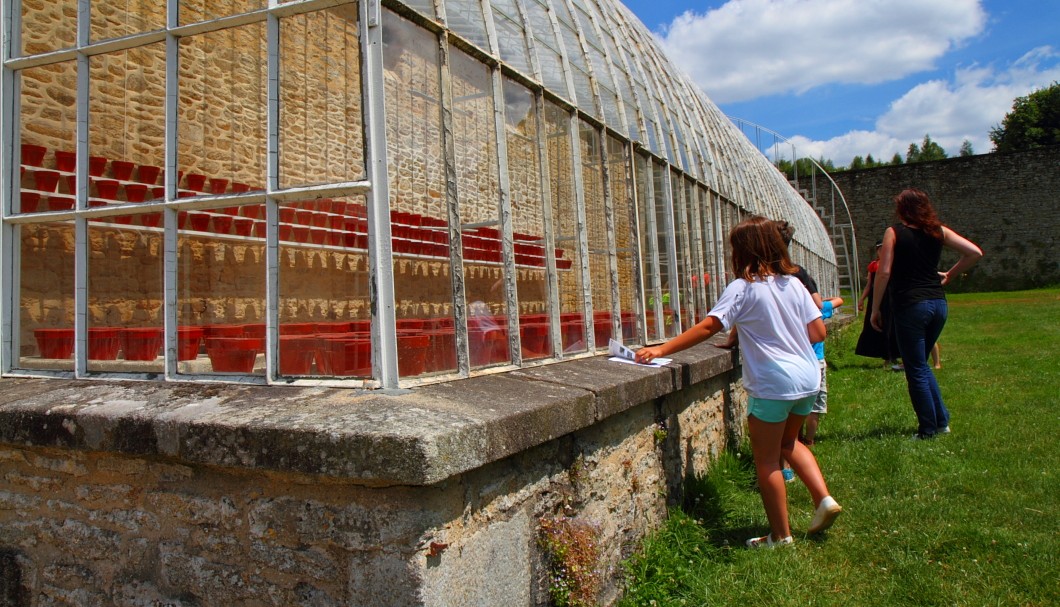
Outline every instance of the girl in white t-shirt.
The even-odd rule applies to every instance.
[[[813,453],[797,440],[798,433],[811,409],[820,386],[820,371],[811,343],[825,340],[826,330],[819,311],[805,287],[792,275],[798,268],[791,261],[781,234],[774,221],[756,215],[735,226],[729,236],[732,252],[732,268],[736,279],[728,285],[706,319],[662,345],[643,348],[636,353],[637,362],[648,362],[698,344],[720,331],[738,329],[743,360],[743,385],[749,396],[748,425],[759,487],[770,526],[770,535],[748,539],[748,547],[771,547],[792,542],[788,516],[786,489],[779,463],[782,456],[808,488],[817,508],[807,533],[817,533],[829,528],[842,509],[830,495]]]

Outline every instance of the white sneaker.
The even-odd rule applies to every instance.
[[[788,536],[776,541],[772,540],[771,534],[766,536],[751,538],[746,541],[747,547],[752,549],[763,548],[767,548],[771,549],[777,546],[780,546],[793,544],[793,536]]]
[[[830,496],[826,496],[818,506],[807,532],[809,534],[815,534],[826,530],[831,526],[842,511],[842,507]]]

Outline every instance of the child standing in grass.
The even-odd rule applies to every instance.
[[[811,409],[820,387],[820,372],[811,343],[825,340],[826,330],[819,310],[802,284],[792,276],[798,267],[790,261],[780,230],[775,223],[761,216],[754,216],[735,226],[729,236],[732,252],[732,268],[737,278],[727,287],[706,319],[664,344],[643,348],[636,353],[637,361],[644,363],[698,344],[720,331],[738,328],[744,362],[744,386],[749,396],[748,424],[758,483],[770,527],[769,535],[748,539],[747,546],[754,548],[792,543],[788,514],[786,489],[780,467],[781,456],[788,461],[810,492],[817,509],[807,533],[816,533],[829,528],[842,509],[829,494],[824,478],[811,451],[797,440],[798,432]]]
[[[827,414],[827,368],[825,357],[824,341],[812,343],[820,371],[820,388],[814,402],[810,413],[806,420],[805,429],[800,441],[811,447],[814,443],[821,415]],[[823,321],[833,317],[835,307],[841,306],[844,302],[842,298],[836,297],[822,300],[821,312]]]

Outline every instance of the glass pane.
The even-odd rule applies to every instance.
[[[622,340],[626,343],[636,343],[640,341],[639,323],[642,316],[640,312],[639,286],[636,281],[634,246],[636,236],[633,231],[633,213],[632,192],[629,187],[632,181],[625,155],[625,147],[621,141],[613,137],[607,137],[609,181],[613,210],[617,259],[619,300],[621,316]]]
[[[693,181],[685,179],[684,183],[686,191],[685,195],[688,202],[688,232],[690,240],[690,261],[691,283],[695,313],[694,322],[698,323],[705,318],[706,309],[706,300],[704,276],[706,271],[704,264],[702,237],[701,208],[697,190]]]
[[[245,13],[265,8],[268,0],[179,0],[179,23],[182,25]]]
[[[280,110],[280,187],[364,180],[365,174],[361,103],[359,42],[356,3],[282,19],[280,30],[281,45]]]
[[[20,199],[16,202],[24,213],[53,210],[68,210],[74,208],[75,185],[74,174],[76,135],[76,115],[75,96],[71,94],[54,95],[51,91],[56,87],[72,91],[76,89],[76,66],[74,62],[65,62],[18,71],[20,87]]]
[[[655,238],[659,255],[659,278],[662,289],[661,302],[663,321],[664,338],[675,337],[680,331],[675,319],[671,302],[671,294],[676,285],[674,281],[673,262],[670,245],[672,232],[670,219],[667,210],[669,206],[669,194],[665,180],[667,168],[661,164],[653,163],[653,172],[655,200],[654,208],[656,229]],[[649,307],[654,302],[649,302]]]
[[[524,31],[520,25],[507,17],[495,12],[495,20],[500,54],[502,59],[515,69],[526,75],[532,75]]]
[[[705,309],[709,311],[716,299],[715,294],[716,282],[716,265],[718,248],[715,241],[714,232],[713,207],[713,195],[711,191],[700,187],[701,212],[701,223],[700,228],[702,236],[700,240],[703,244],[704,264],[703,284],[705,292]]]
[[[606,219],[600,136],[593,126],[580,120],[581,168],[585,201],[586,229],[588,241],[592,303],[594,314],[593,324],[596,348],[608,348],[608,341],[612,336],[611,314],[612,310],[612,284],[610,268],[610,257],[607,238],[608,230]]]
[[[449,216],[446,198],[445,165],[442,144],[438,47],[435,35],[387,11],[384,15],[383,41],[385,46],[385,100],[387,107],[388,166],[394,259],[395,297],[398,307],[398,331],[415,330],[418,323],[429,338],[427,372],[452,372],[458,369],[452,303],[453,299],[449,242]],[[407,375],[402,369],[399,356],[399,374]]]
[[[74,326],[74,222],[53,222],[16,226],[16,238],[21,231],[21,249],[19,275],[19,328],[13,350],[19,354],[18,368],[73,370]]]
[[[89,206],[101,206],[131,202],[136,203],[164,197],[160,178],[164,157],[165,117],[164,113],[165,85],[163,70],[143,67],[165,65],[164,42],[110,54],[93,56],[89,59],[92,94],[89,98]],[[157,213],[150,216],[118,216],[109,220],[127,225],[133,223],[149,226],[161,217]]]
[[[460,206],[462,241],[465,262],[464,273],[465,294],[468,305],[468,329],[469,351],[472,367],[510,362],[511,358],[508,346],[507,301],[504,286],[500,232],[498,163],[497,157],[495,123],[491,118],[495,114],[490,71],[487,67],[463,53],[454,52],[451,57],[454,140],[456,153],[457,191]]]
[[[23,55],[33,55],[72,47],[76,45],[77,8],[78,0],[50,0],[34,2],[26,1],[21,2],[21,39]]]
[[[364,197],[314,199],[280,205],[279,247],[279,374],[289,376],[309,376],[368,377],[372,375],[366,210]],[[421,348],[415,362],[422,366],[425,360],[425,350]]]
[[[577,353],[586,351],[584,294],[581,269],[581,244],[578,229],[577,204],[574,180],[574,160],[570,128],[571,115],[559,107],[546,101],[546,139],[548,159],[548,174],[550,190],[561,326],[562,347],[565,353]]]
[[[643,278],[647,308],[645,318],[648,342],[660,339],[656,318],[661,309],[659,281],[659,277],[655,269],[655,260],[657,253],[657,242],[654,237],[655,233],[654,200],[650,195],[652,186],[651,163],[646,157],[635,155],[640,232],[641,274]]]
[[[163,255],[162,234],[157,230],[146,229],[125,223],[130,216],[114,216],[91,221],[88,232],[89,246],[88,281],[88,369],[92,371],[163,372]]]
[[[98,0],[91,3],[90,34],[92,42],[163,29],[166,23],[166,3],[155,0],[125,0],[119,9],[115,9],[114,2],[102,2]]]
[[[552,356],[552,347],[549,330],[548,294],[545,274],[547,241],[545,237],[539,156],[537,121],[533,93],[509,79],[504,82],[506,129],[515,259],[517,267],[517,284],[522,355],[525,360]]]
[[[180,168],[180,196],[192,196],[202,193],[224,193],[235,188],[264,189],[266,138],[266,57],[264,24],[258,23],[180,39],[180,89],[178,103],[178,164]]]
[[[216,208],[178,212],[178,295],[178,373],[264,374],[265,299],[264,236],[244,237],[232,234],[235,217],[226,209]]]
[[[674,204],[674,228],[676,239],[676,250],[677,254],[675,283],[677,284],[680,301],[681,331],[690,328],[694,323],[694,307],[691,295],[691,273],[687,216],[687,203],[681,177],[676,171],[671,171],[671,185]]]
[[[476,0],[445,0],[447,24],[451,30],[487,52],[489,47],[481,3]]]

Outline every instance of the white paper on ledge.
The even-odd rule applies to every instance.
[[[631,349],[613,339],[609,339],[609,352],[612,356],[609,361],[652,367],[660,367],[671,362],[671,358],[656,358],[650,363],[639,363],[635,361],[635,352]]]

